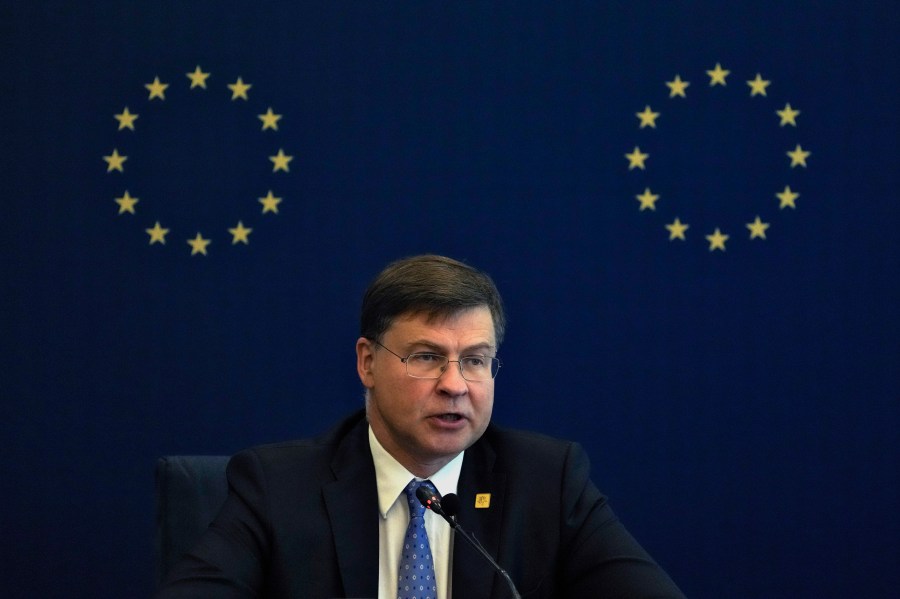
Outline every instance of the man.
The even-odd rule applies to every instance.
[[[590,479],[590,463],[579,445],[531,433],[505,430],[490,424],[505,317],[499,293],[487,274],[446,257],[425,255],[394,262],[379,275],[366,292],[361,310],[361,335],[356,343],[357,371],[366,392],[365,408],[322,437],[256,448],[239,453],[229,462],[229,498],[201,541],[172,571],[158,597],[259,597],[282,598],[371,597],[503,598],[513,596],[504,579],[469,544],[454,539],[450,526],[430,510],[422,516],[412,490],[424,483],[428,491],[459,496],[458,521],[510,575],[522,597],[658,598],[683,597],[677,587],[622,526]]]

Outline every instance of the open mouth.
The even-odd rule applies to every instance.
[[[446,422],[456,422],[462,419],[462,415],[449,413],[447,414],[442,414],[435,416],[440,420]]]

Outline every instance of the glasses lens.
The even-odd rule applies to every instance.
[[[448,358],[436,354],[424,353],[415,353],[409,355],[406,361],[408,376],[419,378],[439,378],[448,363]]]
[[[424,353],[415,353],[409,355],[406,360],[407,372],[409,376],[416,378],[438,378],[442,375],[450,361],[447,357],[438,354]],[[459,359],[459,365],[463,377],[470,381],[485,381],[492,380],[496,375],[500,366],[499,359],[482,356],[468,356]]]
[[[496,375],[499,367],[499,359],[483,356],[470,356],[461,358],[460,364],[464,378],[471,381],[485,381],[493,379]]]

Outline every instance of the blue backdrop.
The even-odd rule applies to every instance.
[[[900,530],[900,342],[898,276],[898,13],[895,2],[722,3],[718,2],[488,3],[242,2],[197,0],[189,2],[3,2],[0,8],[3,225],[2,246],[2,583],[5,597],[140,597],[153,591],[153,467],[160,454],[229,454],[249,445],[316,434],[363,402],[353,362],[359,299],[371,277],[390,260],[424,251],[450,255],[491,271],[506,298],[509,320],[494,421],[580,440],[592,456],[595,479],[626,524],[691,597],[803,598],[896,596]]]

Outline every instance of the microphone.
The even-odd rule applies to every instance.
[[[490,564],[506,581],[514,599],[522,599],[509,575],[492,557],[484,548],[476,538],[462,528],[456,520],[460,505],[460,499],[454,494],[449,494],[442,499],[438,493],[432,493],[421,485],[416,492],[416,496],[423,505],[444,518],[451,527],[455,531],[482,555]]]
[[[460,500],[456,494],[450,493],[442,498],[442,506],[444,510],[450,517],[455,519],[456,514],[459,512],[460,504]]]
[[[441,497],[437,492],[431,493],[424,485],[418,487],[416,490],[416,495],[421,504],[441,516],[449,522],[451,515],[446,513],[442,505]]]

